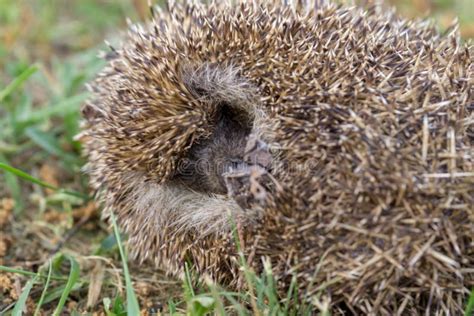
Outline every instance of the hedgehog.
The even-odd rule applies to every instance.
[[[330,302],[335,314],[401,315],[406,314],[460,314],[474,285],[474,115],[472,46],[461,43],[456,25],[441,34],[430,22],[406,20],[378,7],[361,8],[314,1],[257,1],[168,2],[165,7],[151,6],[150,22],[132,25],[120,48],[112,47],[104,54],[107,65],[89,86],[93,97],[82,108],[84,120],[80,137],[88,161],[85,168],[106,220],[114,214],[121,229],[127,234],[131,257],[141,264],[151,264],[175,276],[182,276],[185,261],[200,274],[227,288],[243,289],[247,286],[241,271],[241,254],[256,273],[270,266],[281,294],[286,291],[294,277],[309,303],[316,294]]]

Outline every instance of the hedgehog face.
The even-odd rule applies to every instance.
[[[248,165],[244,160],[245,149],[248,137],[251,131],[251,127],[249,119],[245,113],[240,113],[227,104],[222,104],[214,115],[212,132],[210,136],[199,139],[192,145],[187,154],[185,159],[178,165],[177,172],[173,180],[181,183],[194,190],[205,193],[212,194],[226,194],[227,190],[223,174],[244,168]]]
[[[140,248],[136,253],[152,255],[148,250],[151,234],[155,233],[157,238],[163,238],[167,231],[178,231],[185,234],[199,232],[200,237],[229,231],[231,217],[240,217],[247,222],[255,221],[257,210],[244,210],[246,205],[238,202],[230,193],[238,191],[240,186],[237,182],[228,183],[225,178],[234,176],[235,172],[244,172],[261,161],[268,161],[268,150],[253,151],[251,155],[245,155],[249,144],[259,137],[264,116],[254,85],[241,76],[240,69],[230,64],[200,63],[186,63],[173,66],[173,74],[151,67],[145,76],[136,76],[133,64],[139,67],[152,62],[138,60],[134,51],[127,52],[125,47],[120,55],[112,58],[109,67],[91,88],[98,97],[83,109],[83,113],[90,123],[95,122],[85,134],[83,140],[89,153],[90,162],[86,167],[93,180],[92,184],[101,193],[106,205],[104,215],[117,209],[119,222],[134,229],[131,239],[139,241]],[[173,59],[165,54],[166,62],[172,63]],[[146,229],[134,230],[139,222],[142,229],[145,224]],[[153,58],[152,52],[148,52],[152,57],[144,54],[143,58]]]

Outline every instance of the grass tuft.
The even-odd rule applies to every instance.
[[[68,255],[61,255],[56,259],[61,261],[63,257],[69,261],[70,265],[70,272],[69,277],[62,293],[58,304],[52,316],[60,316],[63,309],[67,299],[74,286],[79,279],[80,269],[78,262],[72,257]]]
[[[88,200],[89,198],[88,196],[81,193],[69,190],[62,189],[47,183],[36,178],[22,171],[7,164],[0,162],[0,169],[2,169],[30,182],[41,186],[52,190],[61,192],[70,195],[81,198],[81,199]]]
[[[53,261],[49,260],[48,265],[48,273],[46,281],[40,298],[37,303],[37,306],[34,313],[34,316],[39,316],[41,307],[43,305],[45,297],[47,293],[51,279],[52,275],[52,262]]]
[[[115,236],[119,250],[121,259],[122,260],[124,277],[125,277],[127,301],[127,315],[140,315],[140,309],[136,295],[132,283],[130,274],[127,263],[127,257],[124,250],[121,240],[121,238],[117,224],[115,216],[112,212],[111,217]]]
[[[16,303],[12,312],[12,316],[21,316],[26,309],[27,300],[29,296],[31,290],[34,284],[37,281],[38,277],[36,274],[36,276],[28,281],[25,286],[17,302]]]

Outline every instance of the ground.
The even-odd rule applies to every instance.
[[[104,48],[103,39],[117,44],[126,27],[125,17],[138,21],[145,19],[148,13],[147,0],[52,0],[46,1],[0,0],[0,113],[0,236],[0,315],[24,309],[29,314],[67,314],[122,315],[132,304],[128,278],[129,274],[143,315],[154,314],[164,311],[199,314],[212,309],[217,313],[223,311],[215,295],[232,295],[226,292],[215,292],[213,287],[205,287],[204,294],[198,295],[185,283],[166,278],[163,272],[130,261],[130,273],[124,269],[115,235],[109,226],[100,220],[100,207],[91,200],[86,176],[80,172],[85,159],[80,155],[80,146],[73,138],[79,132],[80,117],[79,110],[87,96],[84,86],[100,69],[104,63],[97,57],[99,50]],[[474,38],[474,14],[472,0],[392,0],[401,14],[410,17],[433,17],[441,29],[447,28],[458,15],[461,35],[465,41]],[[261,301],[252,298],[252,293],[244,293],[240,309],[234,306],[234,313],[244,313],[267,308],[272,297],[268,295]],[[325,309],[324,302],[317,302],[321,311]],[[285,304],[278,304],[278,310],[285,311]]]

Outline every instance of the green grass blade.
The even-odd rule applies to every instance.
[[[252,307],[253,313],[258,316],[261,315],[260,311],[258,308],[257,302],[254,294],[256,289],[255,290],[256,278],[254,272],[250,269],[247,262],[244,254],[242,250],[240,241],[238,233],[238,229],[233,217],[229,216],[232,226],[232,232],[235,244],[240,260],[240,265],[244,273],[245,279],[247,283],[250,300],[250,304]]]
[[[11,273],[19,274],[21,275],[34,277],[38,275],[37,274],[32,272],[19,269],[12,268],[1,265],[0,266],[0,271]],[[67,280],[67,278],[55,276],[50,277],[55,280]],[[40,275],[37,277],[45,277],[41,275]]]
[[[226,292],[222,292],[222,296],[223,296],[231,303],[237,314],[237,315],[242,316],[246,316],[251,314],[247,311],[246,310],[244,305],[236,299],[235,299],[231,293]]]
[[[49,265],[48,274],[45,285],[40,298],[38,302],[37,301],[37,306],[35,311],[34,316],[39,316],[41,307],[42,306],[48,289],[51,278],[52,272],[52,263],[50,259],[49,261]]]
[[[279,307],[279,301],[276,288],[276,285],[274,281],[271,264],[269,260],[264,260],[263,264],[264,268],[262,279],[265,281],[262,285],[263,289],[264,287],[265,298],[264,302],[265,302],[271,307]]]
[[[219,295],[216,284],[213,283],[212,280],[207,280],[207,283],[210,290],[211,294],[214,299],[215,303],[215,314],[222,315],[220,316],[225,316],[226,314],[223,301],[221,296]]]
[[[54,190],[59,190],[59,188],[47,183],[40,180],[22,171],[4,163],[0,162],[0,169],[2,169],[11,173],[19,177],[32,183],[37,184],[43,187]]]
[[[297,288],[296,283],[297,285],[297,280],[296,275],[293,275],[292,279],[291,280],[290,286],[288,290],[286,300],[284,306],[284,314],[287,315],[289,314],[289,310],[291,301],[294,296],[294,294],[298,294],[296,292]]]
[[[172,316],[176,314],[177,313],[177,309],[176,304],[173,300],[174,299],[169,299],[168,301],[168,305],[169,315]]]
[[[90,198],[87,196],[78,192],[67,190],[62,189],[42,181],[22,171],[7,164],[0,162],[0,168],[17,176],[32,183],[39,185],[46,188],[61,192],[78,197],[86,200]]]
[[[0,92],[0,102],[2,101],[16,89],[24,82],[33,74],[38,70],[38,66],[34,65],[32,65],[25,70]]]
[[[9,191],[15,202],[15,204],[14,208],[15,214],[20,214],[24,207],[24,199],[21,193],[21,188],[18,179],[14,174],[10,173],[6,173],[4,176],[5,184]],[[5,156],[0,153],[0,163],[8,164],[8,161]]]
[[[115,215],[111,212],[111,217],[115,236],[123,265],[124,274],[126,286],[127,304],[127,315],[140,315],[140,309],[137,298],[134,291],[131,279],[128,268],[127,262],[127,258],[121,241],[121,237],[119,231],[116,221]]]
[[[53,302],[59,299],[62,295],[65,289],[65,285],[61,285],[50,290],[45,296],[43,303],[45,305]],[[71,290],[70,292],[73,292],[81,290],[84,286],[85,284],[86,283],[81,281],[81,282],[75,284]]]
[[[72,257],[67,255],[65,256],[69,261],[71,266],[70,271],[69,277],[65,288],[62,294],[59,302],[53,314],[53,316],[57,316],[61,315],[61,312],[72,289],[78,280],[79,279],[80,269],[79,265],[76,260]]]
[[[0,266],[0,271],[11,273],[14,273],[27,276],[35,277],[38,274],[29,271],[25,271],[20,269],[11,268],[1,265]]]
[[[465,311],[464,316],[469,316],[474,315],[474,289],[472,289],[469,298],[468,303],[467,303]]]
[[[185,268],[185,273],[184,288],[184,292],[186,300],[188,301],[190,300],[196,295],[193,288],[191,274],[188,263],[186,261],[184,266]]]
[[[33,279],[31,279],[26,283],[25,287],[20,295],[18,300],[16,303],[14,308],[12,312],[12,316],[20,316],[22,315],[24,310],[25,310],[26,302],[28,298],[30,292],[33,286],[37,279],[37,274]]]

